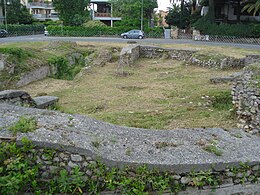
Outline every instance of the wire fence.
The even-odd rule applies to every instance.
[[[9,37],[24,36],[33,35],[44,34],[44,31],[42,30],[40,31],[8,31],[8,32],[7,34],[3,33],[0,35],[2,37]]]
[[[65,30],[61,30],[57,31],[51,30],[53,31],[49,31],[48,34],[49,36],[53,36],[70,37],[120,37],[121,33],[118,33],[106,31],[74,31],[70,30],[70,31]],[[164,36],[163,32],[155,32],[152,31],[145,33],[145,37],[148,38],[163,38]]]
[[[218,42],[230,43],[247,44],[253,44],[260,45],[260,38],[254,38],[244,37],[228,36],[210,35],[197,35],[199,36],[195,36],[194,39],[196,41],[201,41]]]
[[[243,37],[229,36],[207,35],[200,35],[194,36],[190,33],[179,33],[177,39],[192,39],[196,41],[215,42],[231,43],[246,44],[251,44],[260,45],[260,38],[253,38]],[[113,32],[105,31],[107,32],[99,31],[67,31],[60,29],[62,30],[56,31],[49,31],[48,34],[50,36],[72,37],[120,37],[120,34]],[[23,36],[44,34],[44,30],[31,30],[27,31],[8,31],[8,34],[4,34],[0,35],[0,37],[8,37]],[[145,37],[148,38],[156,38],[160,39],[165,37],[163,32],[155,32],[152,31],[145,33]]]

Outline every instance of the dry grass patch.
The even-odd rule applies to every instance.
[[[235,123],[230,112],[228,107],[218,108],[214,108],[212,104],[208,103],[209,99],[220,92],[230,91],[232,85],[228,84],[213,85],[208,80],[213,77],[232,74],[233,70],[223,71],[206,69],[194,66],[185,66],[180,61],[166,60],[158,60],[140,59],[134,68],[124,68],[124,71],[134,73],[127,77],[120,77],[115,74],[117,63],[111,63],[103,67],[99,67],[93,68],[92,73],[77,79],[77,81],[68,82],[47,79],[22,88],[31,93],[36,94],[44,90],[50,95],[56,95],[60,97],[60,105],[65,112],[83,114],[108,122],[121,125],[144,128],[159,129],[171,129],[183,127],[189,128],[198,127],[218,127],[229,128],[234,127]],[[61,86],[62,82],[66,87]],[[54,85],[49,84],[57,82]]]

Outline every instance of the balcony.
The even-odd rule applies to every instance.
[[[30,2],[32,3],[28,3],[27,8],[33,8],[38,9],[36,8],[41,9],[54,9],[53,5],[50,3],[49,4],[37,2]]]
[[[94,16],[97,17],[111,17],[111,13],[95,13]]]
[[[59,20],[58,15],[44,14],[33,14],[33,18],[34,18],[40,21],[44,21],[48,19],[50,19],[54,21],[55,21]]]

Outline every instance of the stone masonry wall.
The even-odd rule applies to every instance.
[[[256,75],[251,71],[245,71],[242,77],[235,82],[233,87],[232,89],[233,103],[237,109],[237,113],[239,121],[239,127],[244,129],[247,131],[254,133],[260,133],[260,95],[259,80],[255,79]]]
[[[11,90],[8,90],[4,91],[0,91],[0,103],[5,103],[17,105],[22,106],[35,106],[35,102],[34,101],[28,93],[23,91]]]
[[[60,151],[51,149],[35,148],[34,153],[28,155],[35,155],[37,164],[40,164],[40,173],[42,178],[45,179],[51,178],[51,176],[57,174],[58,171],[65,169],[70,173],[74,167],[79,167],[81,171],[85,173],[85,176],[92,180],[103,179],[93,175],[93,167],[96,167],[98,163],[95,159],[87,155],[78,154],[65,151]],[[208,171],[212,171],[215,176],[220,179],[220,185],[216,186],[204,186],[199,189],[213,189],[224,188],[237,185],[243,183],[249,184],[254,183],[260,180],[259,175],[260,166],[258,164],[256,165],[249,166],[244,170],[237,167],[230,167],[223,171],[217,171],[213,169]],[[177,174],[173,172],[169,172],[174,180],[175,185],[179,184],[188,186],[193,187],[193,182],[197,181],[188,173]],[[131,171],[131,176],[134,176],[135,170],[132,166]]]

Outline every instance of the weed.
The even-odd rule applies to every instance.
[[[211,152],[209,153],[214,153],[215,155],[220,156],[224,153],[214,145],[212,144],[208,144],[206,145],[202,148],[206,151]]]
[[[207,171],[205,172],[202,171],[198,172],[191,172],[189,176],[191,180],[191,185],[198,187],[200,187],[208,185],[212,186],[216,186],[220,184],[220,178],[215,175],[211,171]]]
[[[83,65],[80,63],[77,64],[73,66],[69,66],[68,61],[65,57],[53,57],[49,59],[49,64],[53,66],[57,67],[57,71],[55,75],[53,77],[58,79],[73,80],[75,76],[79,73],[82,68]]]
[[[132,150],[131,148],[127,148],[125,152],[125,153],[127,156],[131,156]]]
[[[21,116],[18,121],[8,128],[8,130],[12,131],[15,135],[18,132],[24,133],[31,132],[37,129],[37,122],[35,118],[28,118]]]
[[[155,146],[158,150],[159,149],[167,147],[176,147],[179,145],[177,143],[165,142],[155,142]]]
[[[101,141],[99,140],[94,140],[96,141],[92,141],[91,143],[94,147],[98,149],[101,145]]]

